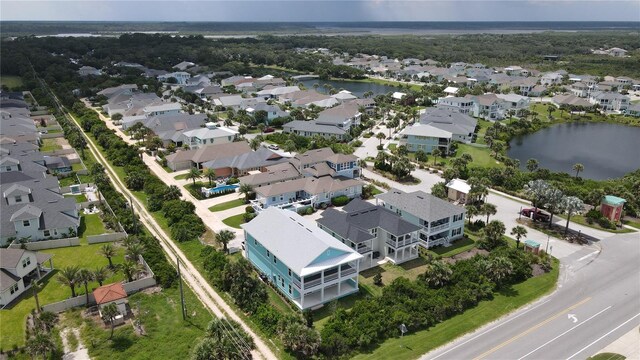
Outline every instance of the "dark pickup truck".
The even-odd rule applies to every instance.
[[[548,222],[550,221],[550,214],[545,212],[540,209],[530,208],[526,208],[521,210],[521,215],[531,218],[535,221]]]

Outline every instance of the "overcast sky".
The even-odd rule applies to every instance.
[[[95,21],[298,21],[302,22],[313,21],[640,21],[640,0],[504,0],[500,1],[468,0],[463,1],[457,0],[353,0],[331,1],[295,0],[283,1],[259,0],[246,0],[224,1],[220,0],[162,1],[85,0],[81,1],[51,0],[0,0],[0,20],[56,20]]]

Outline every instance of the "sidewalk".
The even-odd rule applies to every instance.
[[[606,353],[614,353],[619,354],[625,356],[627,360],[640,360],[640,328],[636,327],[630,331],[619,338],[612,343],[608,345],[597,353],[595,354]]]

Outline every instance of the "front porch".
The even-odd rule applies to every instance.
[[[357,281],[351,279],[347,279],[338,283],[307,292],[300,297],[292,300],[301,309],[315,308],[319,307],[325,303],[357,292],[358,288]]]

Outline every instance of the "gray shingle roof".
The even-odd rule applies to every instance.
[[[325,133],[329,134],[342,135],[346,134],[345,130],[344,130],[332,125],[325,125],[317,124],[314,120],[309,121],[295,120],[284,125],[284,128],[288,128],[292,131],[299,131],[317,133]]]
[[[418,191],[407,193],[397,189],[393,188],[385,193],[377,195],[376,198],[384,202],[389,209],[391,205],[395,209],[399,209],[427,221],[433,221],[452,216],[456,214],[461,214],[465,212],[464,207],[454,205],[446,201],[436,197],[423,191]]]

